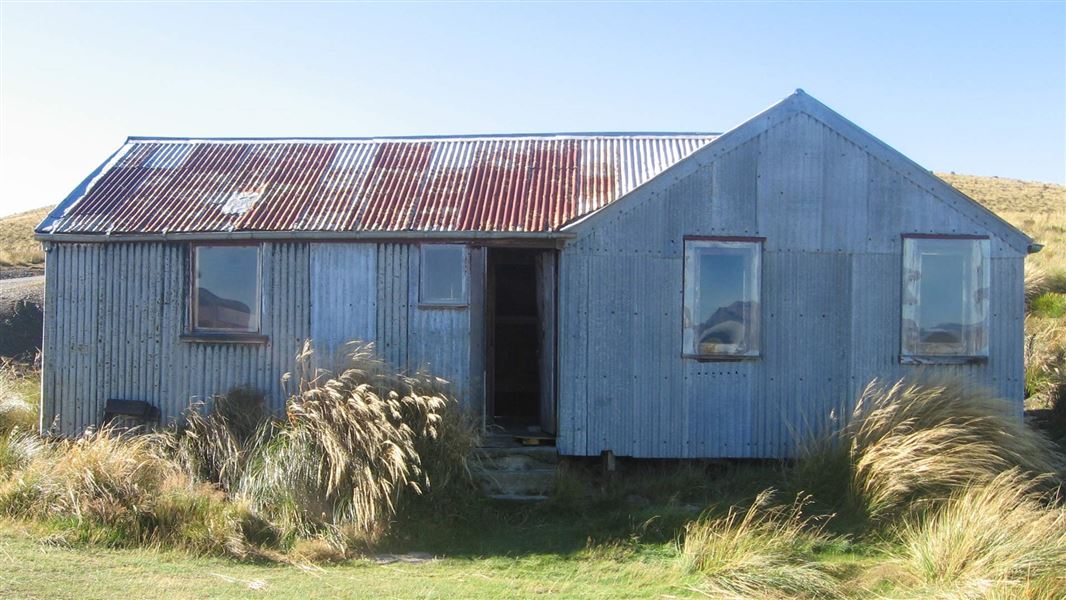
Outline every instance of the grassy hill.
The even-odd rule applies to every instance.
[[[1057,212],[1062,213],[1066,208],[1066,186],[998,177],[963,175],[951,173],[937,173],[937,175],[964,193],[979,201],[997,213],[1018,213],[1041,214]]]
[[[1066,279],[1066,186],[996,177],[947,174],[936,174],[964,193],[977,200],[1045,246],[1041,252],[1031,256],[1027,262],[1028,267],[1037,269],[1050,275],[1057,273]]]
[[[25,266],[34,266],[44,264],[44,255],[39,242],[33,240],[33,230],[47,215],[53,207],[45,207],[0,218],[0,267]]]

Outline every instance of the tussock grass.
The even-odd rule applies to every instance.
[[[38,423],[39,387],[39,375],[34,371],[9,359],[0,359],[0,434],[15,428],[25,431],[35,431]]]
[[[38,456],[46,450],[46,443],[34,433],[21,430],[16,427],[0,433],[0,479],[11,473],[25,468]]]
[[[262,394],[243,388],[212,399],[210,412],[202,405],[193,405],[180,428],[145,434],[106,427],[87,432],[77,439],[48,441],[24,432],[16,422],[0,433],[0,516],[68,524],[63,535],[79,540],[116,545],[167,546],[199,553],[241,557],[297,546],[300,556],[326,556],[308,549],[322,545],[302,538],[313,538],[334,548],[330,556],[343,556],[377,542],[396,518],[404,499],[466,479],[465,461],[475,442],[471,425],[459,415],[457,403],[445,393],[445,383],[425,373],[397,374],[374,355],[372,345],[351,345],[346,367],[338,373],[311,369],[312,350],[309,343],[299,357],[302,370],[282,422],[267,412]]]
[[[694,589],[700,593],[715,598],[834,598],[840,596],[837,580],[813,559],[815,547],[828,541],[822,530],[822,525],[802,515],[806,500],[800,497],[790,506],[776,505],[772,502],[773,490],[765,490],[745,511],[732,506],[724,516],[716,518],[702,518],[689,524],[685,529],[681,550],[682,561],[687,569],[705,575],[705,582]]]
[[[434,484],[431,478],[440,473],[443,483],[465,469],[465,459],[474,445],[471,429],[458,426],[458,405],[443,392],[445,382],[423,372],[410,375],[397,374],[373,352],[373,345],[350,345],[346,365],[338,372],[313,368],[313,349],[308,343],[299,357],[295,391],[286,408],[287,425],[251,459],[237,492],[290,536],[301,537],[324,535],[340,547],[365,547],[381,538],[405,494],[420,494]],[[433,455],[429,471],[421,458]]]
[[[1062,382],[1066,380],[1066,319],[1041,318],[1030,314],[1025,320],[1025,377],[1027,401],[1027,408],[1052,408],[1060,397],[1059,390]]]
[[[152,437],[125,435],[103,428],[76,439],[47,443],[14,434],[7,438],[9,453],[18,448],[23,452],[14,472],[0,484],[0,514],[13,517],[73,523],[69,535],[112,545],[171,546],[198,552],[218,553],[241,557],[249,552],[241,524],[251,516],[239,505],[228,501],[212,486],[194,481],[173,461],[164,456]]]
[[[253,389],[239,387],[222,396],[213,397],[209,413],[203,403],[195,403],[186,411],[184,424],[176,431],[166,432],[158,436],[159,442],[168,449],[168,453],[189,473],[201,480],[214,483],[227,492],[235,492],[245,474],[247,463],[276,432],[278,427],[268,412],[263,394]]]
[[[938,502],[957,490],[991,481],[1001,473],[1016,467],[1031,474],[1062,473],[1062,459],[1052,442],[1014,416],[1009,405],[986,392],[955,380],[899,381],[888,385],[875,380],[866,387],[847,423],[807,448],[792,474],[793,484],[813,493],[843,498],[870,520],[878,521]]]
[[[905,521],[899,532],[901,544],[895,560],[911,580],[909,594],[925,597],[965,598],[1066,598],[1066,511],[1057,498],[1043,489],[1028,475],[1014,469],[1002,473],[984,484],[971,486],[953,493],[939,510]]]

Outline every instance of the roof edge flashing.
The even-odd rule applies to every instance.
[[[34,230],[35,236],[51,233],[47,230],[54,228],[57,222],[65,216],[69,210],[75,206],[81,199],[85,197],[95,184],[107,173],[112,170],[114,166],[125,154],[131,148],[128,139],[68,194],[66,198],[57,205]]]
[[[465,134],[441,134],[398,136],[369,136],[335,137],[301,136],[258,137],[196,136],[191,137],[169,136],[127,136],[126,144],[141,143],[220,143],[346,143],[404,141],[408,142],[427,141],[470,140],[544,139],[549,140],[559,139],[632,138],[657,138],[716,137],[723,134],[719,132],[689,131],[676,132],[663,131],[606,131],[602,132],[553,132],[531,133]]]
[[[479,231],[364,231],[344,232],[322,231],[236,231],[137,233],[132,234],[110,233],[57,233],[37,232],[33,238],[41,242],[98,243],[205,241],[254,240],[269,241],[362,241],[375,242],[383,240],[416,241],[454,241],[458,240],[503,242],[564,241],[576,238],[576,234],[563,231],[533,232]]]

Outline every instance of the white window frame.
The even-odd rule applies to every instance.
[[[263,253],[261,244],[211,243],[197,243],[190,246],[191,256],[190,260],[189,287],[189,326],[188,331],[192,333],[221,334],[257,334],[261,332],[262,324],[262,269]],[[199,326],[197,313],[199,305],[197,275],[200,257],[199,250],[205,248],[211,249],[220,248],[255,248],[257,257],[256,266],[256,288],[255,295],[256,299],[252,307],[255,328],[215,328]]]
[[[756,237],[688,236],[684,238],[682,313],[682,357],[700,360],[741,360],[758,358],[761,354],[761,278],[764,238]],[[735,251],[739,250],[750,252],[750,264],[745,283],[744,297],[747,302],[753,303],[755,308],[745,317],[744,343],[721,345],[721,350],[713,353],[699,352],[694,335],[693,311],[698,304],[698,291],[694,283],[698,281],[698,267],[701,255],[712,254],[715,249]]]
[[[991,269],[990,252],[990,239],[986,236],[923,234],[903,234],[902,239],[902,273],[900,343],[901,362],[911,364],[933,364],[938,363],[977,362],[986,360],[989,354]],[[957,350],[947,351],[919,340],[921,316],[921,263],[923,242],[955,242],[968,245],[972,260],[968,279],[959,293],[964,297],[963,310],[967,313],[962,320],[966,323],[980,323],[980,328],[973,330],[957,344]]]
[[[460,308],[468,306],[469,301],[470,260],[468,246],[463,244],[420,244],[418,293],[419,299],[419,305],[423,307]],[[427,269],[425,268],[427,252],[444,248],[453,249],[457,248],[461,250],[462,260],[461,292],[459,298],[451,299],[430,299],[425,297]]]

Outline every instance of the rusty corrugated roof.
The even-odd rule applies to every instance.
[[[555,134],[549,135],[311,140],[190,140],[131,138],[97,174],[68,198],[38,230],[42,233],[120,234],[255,231],[308,231],[551,232],[620,198],[715,138],[714,134]]]

